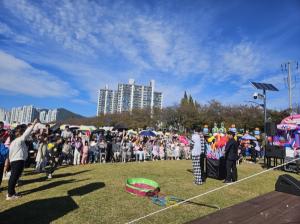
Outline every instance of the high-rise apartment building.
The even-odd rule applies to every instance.
[[[12,108],[11,113],[10,123],[18,123],[27,124],[33,122],[34,119],[37,118],[38,118],[39,114],[36,108],[34,108],[31,104],[30,106],[26,106],[14,108]]]
[[[41,123],[48,123],[48,115],[47,117],[48,113],[48,110],[46,109],[40,109],[39,112],[39,119]]]
[[[39,118],[40,122],[43,123],[48,123],[62,121],[69,119],[76,118],[81,118],[83,117],[79,115],[67,110],[63,108],[53,109],[38,109],[30,105],[31,106],[16,107],[11,109],[11,112],[5,111],[4,109],[0,109],[0,121],[5,121],[5,122],[13,124],[13,123],[26,124],[30,123],[34,121],[34,119]]]
[[[117,110],[117,100],[118,102],[117,95],[118,97],[117,91],[108,89],[108,85],[106,85],[104,89],[99,90],[98,95],[98,101],[97,114],[115,113]]]
[[[2,108],[0,108],[0,121],[2,121],[6,123],[9,123],[10,121],[10,112]]]
[[[117,91],[109,89],[107,84],[104,89],[100,89],[98,93],[98,98],[97,115],[111,113],[122,112],[127,111],[131,111],[134,109],[139,109],[148,108],[152,110],[154,108],[162,108],[162,92],[155,92],[155,81],[151,79],[150,86],[136,85],[134,80],[130,79],[128,84],[118,84],[118,88]]]
[[[59,108],[57,109],[39,109],[39,116],[41,123],[48,123],[62,121],[68,119],[77,118],[79,118],[83,117],[79,115],[67,110],[63,108]]]

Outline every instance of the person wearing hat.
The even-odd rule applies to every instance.
[[[229,183],[237,181],[237,173],[236,162],[238,158],[238,144],[234,137],[235,135],[235,133],[231,131],[230,130],[227,134],[229,140],[228,141],[225,148],[225,152],[226,168],[226,178],[224,182],[225,183]]]

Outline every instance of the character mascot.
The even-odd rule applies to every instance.
[[[214,123],[214,126],[212,130],[212,133],[214,136],[217,135],[219,130],[217,126],[217,123]]]
[[[226,128],[224,126],[224,122],[221,122],[221,126],[219,130],[219,132],[222,136],[226,134]]]

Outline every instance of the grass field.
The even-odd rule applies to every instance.
[[[13,201],[5,201],[6,189],[0,195],[0,223],[69,223],[125,223],[162,208],[154,204],[147,198],[136,197],[125,192],[125,182],[127,178],[138,177],[153,179],[160,184],[162,193],[184,199],[192,197],[224,185],[222,181],[210,179],[203,185],[197,186],[193,184],[193,174],[187,170],[191,168],[191,161],[165,161],[138,163],[96,164],[81,166],[62,167],[55,172],[53,179],[47,181],[44,174],[32,174],[32,169],[27,169],[20,185],[16,190],[23,194],[23,198]],[[167,210],[143,220],[137,223],[183,223],[218,210],[210,207],[215,205],[224,208],[258,196],[274,190],[274,186],[278,176],[283,173],[280,171],[271,171],[254,178],[239,183],[196,199],[193,204],[184,204]],[[263,170],[260,165],[243,163],[238,168],[239,179],[259,172]],[[8,181],[4,181],[1,186],[6,188]]]

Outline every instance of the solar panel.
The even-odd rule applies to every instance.
[[[274,85],[266,83],[250,82],[256,89],[266,90],[273,91],[279,91]]]

